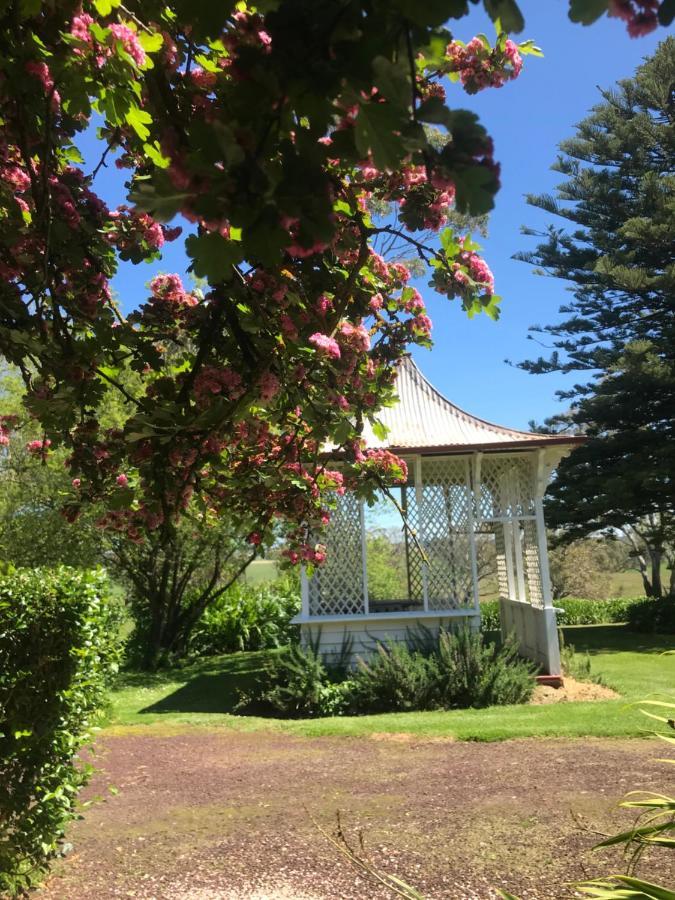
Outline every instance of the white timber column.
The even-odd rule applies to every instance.
[[[301,571],[301,614],[303,618],[309,618],[309,583],[304,565],[303,565]]]
[[[480,612],[478,574],[474,508],[471,483],[471,467],[472,461],[470,456],[465,459],[465,488],[468,500],[467,507],[467,523],[469,543],[474,606],[475,612]]]
[[[544,608],[553,608],[547,540],[543,508],[543,498],[549,478],[549,473],[546,466],[545,453],[544,449],[538,449],[537,454],[537,465],[535,487],[535,498],[534,503],[535,509],[541,588]]]
[[[367,560],[367,542],[365,522],[364,500],[361,500],[359,506],[359,518],[361,534],[362,570],[363,595],[364,611],[367,616],[369,612],[368,579]]]
[[[425,515],[426,511],[423,499],[423,481],[422,458],[419,454],[415,459],[415,483],[416,501],[418,516],[418,540],[421,546],[424,550],[424,537]],[[423,609],[426,613],[429,609],[428,600],[428,564],[425,559],[422,559],[421,564],[423,588]]]

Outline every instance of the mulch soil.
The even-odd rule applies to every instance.
[[[338,810],[347,839],[358,848],[361,834],[366,855],[375,865],[415,886],[428,899],[491,900],[500,886],[525,900],[553,900],[573,895],[564,883],[626,868],[619,851],[589,852],[599,835],[629,824],[633,817],[615,804],[628,789],[668,790],[673,768],[654,761],[659,749],[653,742],[606,740],[522,740],[488,744],[417,739],[409,735],[378,735],[371,738],[299,738],[272,732],[242,733],[193,728],[174,734],[160,727],[144,727],[133,733],[101,737],[96,761],[99,771],[87,793],[94,800],[71,830],[72,851],[58,864],[38,900],[103,900],[132,897],[147,900],[210,900],[250,898],[301,900],[388,898],[395,895],[355,869],[319,830],[334,831]],[[663,851],[643,860],[643,871],[653,881],[674,884],[673,854]]]

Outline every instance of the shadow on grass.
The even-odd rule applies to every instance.
[[[199,675],[166,697],[140,710],[139,713],[233,713],[242,693],[252,689],[256,681],[256,675],[252,673],[223,673],[210,675]]]
[[[600,653],[605,654],[631,652],[635,653],[660,654],[667,650],[675,649],[675,635],[640,633],[630,631],[626,625],[618,624],[616,625],[577,626],[563,626],[562,630],[566,644],[574,646],[576,651],[592,655]]]

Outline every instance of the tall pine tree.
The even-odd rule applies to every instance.
[[[658,597],[663,591],[660,574],[663,559],[672,567],[675,561],[675,39],[667,38],[633,77],[602,93],[602,102],[578,125],[575,137],[560,144],[561,154],[553,168],[565,177],[554,195],[528,196],[529,203],[567,221],[563,227],[550,226],[544,234],[525,230],[543,239],[534,251],[518,254],[518,258],[536,265],[538,271],[569,281],[573,300],[561,307],[562,321],[530,329],[553,345],[551,356],[520,363],[530,373],[579,372],[583,376],[571,390],[558,395],[570,403],[569,413],[550,421],[559,428],[572,427],[588,433],[589,441],[562,463],[548,496],[548,519],[571,539],[602,529],[623,530],[639,562],[647,592]],[[670,577],[670,593],[675,591],[675,577]]]

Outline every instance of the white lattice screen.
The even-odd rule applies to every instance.
[[[325,563],[316,570],[308,585],[310,615],[315,616],[365,613],[364,573],[362,551],[362,526],[360,502],[354,494],[348,492],[337,499],[337,506],[332,515],[326,538],[327,558]]]
[[[472,608],[476,595],[476,563],[475,530],[492,531],[495,537],[499,594],[505,599],[520,600],[537,607],[545,606],[536,514],[536,484],[535,453],[517,454],[485,454],[481,459],[479,484],[475,483],[477,468],[475,456],[426,457],[409,461],[410,481],[400,492],[400,502],[415,537],[405,533],[399,545],[406,558],[408,599],[430,611]],[[364,521],[361,503],[352,493],[339,498],[327,534],[327,560],[309,580],[307,597],[310,616],[365,614],[368,608]],[[424,562],[420,545],[426,557]]]
[[[427,558],[425,577],[428,609],[432,610],[457,608],[473,605],[473,587],[471,554],[469,533],[472,529],[472,493],[469,486],[468,471],[468,459],[460,457],[424,458],[421,465],[421,483],[417,492],[421,495],[419,536]]]

